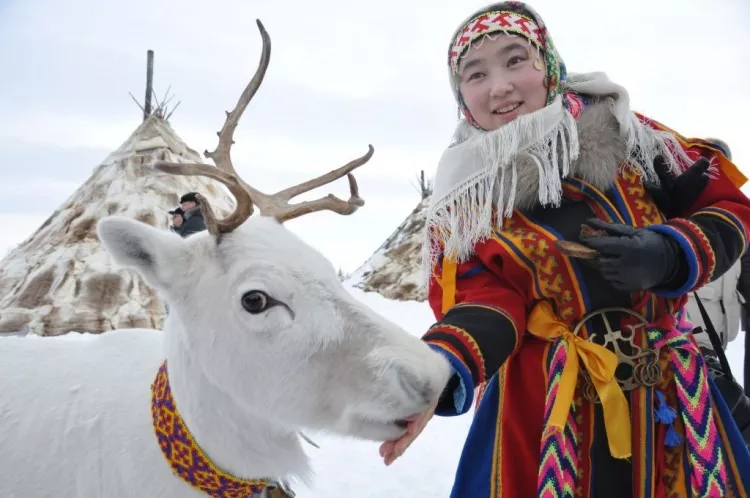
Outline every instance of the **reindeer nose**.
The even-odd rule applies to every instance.
[[[428,405],[433,401],[434,390],[431,387],[429,381],[420,379],[415,373],[399,365],[396,370],[398,380],[403,390],[412,397],[419,399]]]

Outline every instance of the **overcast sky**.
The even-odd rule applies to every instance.
[[[420,200],[413,184],[420,169],[431,175],[456,123],[456,111],[447,82],[446,51],[450,35],[463,18],[486,3],[436,0],[318,1],[219,0],[203,1],[0,0],[0,255],[32,233],[138,125],[142,116],[127,92],[143,100],[147,49],[155,50],[155,90],[162,96],[169,84],[179,106],[170,122],[180,136],[195,150],[212,149],[226,109],[230,109],[256,68],[261,45],[254,19],[260,18],[271,35],[273,47],[270,67],[264,83],[242,119],[235,136],[234,162],[243,177],[262,190],[272,191],[328,171],[365,152],[372,142],[376,154],[357,174],[366,206],[349,218],[323,212],[292,222],[288,225],[345,271],[352,271],[378,247]],[[750,6],[746,0],[632,0],[612,4],[595,0],[539,0],[532,4],[543,17],[570,71],[603,71],[630,90],[633,107],[689,136],[719,136],[731,144],[737,165],[750,176]],[[346,180],[314,192],[346,194]]]

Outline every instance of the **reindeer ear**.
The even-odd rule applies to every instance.
[[[176,234],[160,229],[155,228],[145,223],[118,216],[112,216],[101,219],[97,225],[97,232],[100,240],[117,264],[137,270],[148,284],[160,289],[166,289],[173,279],[174,271],[185,259],[187,251],[186,242]]]

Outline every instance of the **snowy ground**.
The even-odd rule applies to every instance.
[[[385,467],[378,454],[378,444],[315,434],[309,434],[321,449],[307,446],[307,451],[312,460],[315,473],[313,486],[309,489],[298,485],[294,488],[298,498],[340,498],[423,497],[427,498],[447,496],[451,486],[454,472],[471,418],[470,413],[463,416],[448,418],[435,417],[408,451],[390,467]],[[427,303],[392,301],[374,293],[366,293],[358,289],[349,287],[353,295],[385,316],[397,322],[416,336],[420,336],[435,321]],[[741,380],[744,350],[744,332],[729,347],[727,355],[735,376]],[[71,340],[85,340],[86,335],[70,334]]]

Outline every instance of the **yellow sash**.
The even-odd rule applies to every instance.
[[[534,308],[528,317],[527,330],[537,337],[548,340],[563,338],[568,343],[568,353],[549,421],[549,426],[563,431],[572,404],[581,360],[589,374],[602,405],[606,432],[611,453],[616,458],[629,458],[631,454],[631,431],[629,407],[627,400],[615,377],[615,370],[618,364],[618,358],[614,353],[602,346],[585,340],[574,334],[566,324],[558,320],[549,302],[541,301]]]

